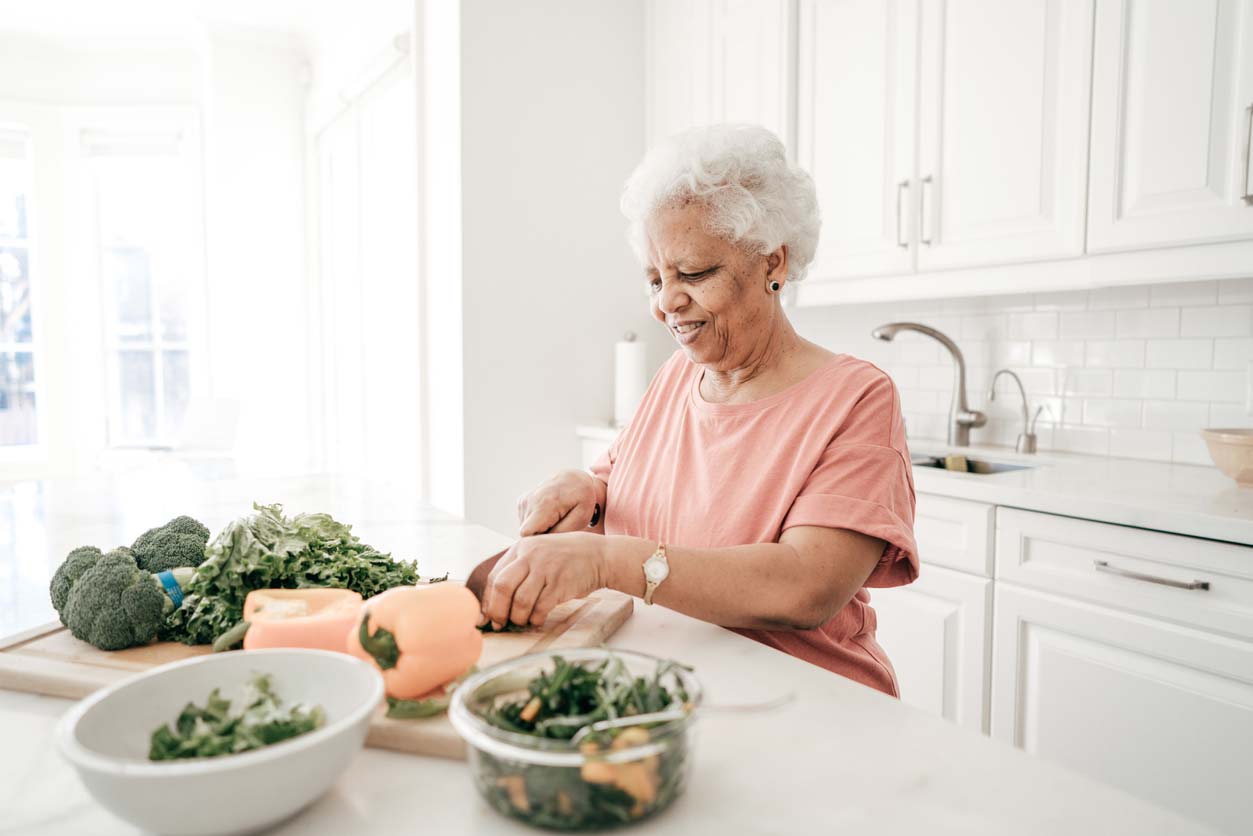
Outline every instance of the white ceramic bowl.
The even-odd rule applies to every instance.
[[[165,665],[124,681],[84,699],[63,717],[57,729],[58,746],[97,801],[117,816],[148,831],[181,836],[251,832],[265,828],[297,812],[328,790],[362,747],[372,713],[384,696],[383,678],[374,667],[350,655],[320,650],[269,649],[212,654]],[[216,686],[228,699],[257,672],[271,675],[274,690],[285,703],[302,702],[323,706],[327,722],[320,729],[261,749],[220,757],[157,762],[147,760],[151,733],[163,723],[172,723],[189,701],[202,705]]]
[[[1212,459],[1221,471],[1242,486],[1253,486],[1253,428],[1213,428],[1201,430],[1201,434],[1206,443]]]

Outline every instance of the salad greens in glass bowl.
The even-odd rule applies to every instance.
[[[480,794],[499,812],[536,826],[564,830],[596,830],[640,821],[668,807],[683,791],[688,775],[693,737],[694,711],[702,700],[702,689],[690,669],[676,662],[639,653],[601,648],[542,652],[504,661],[469,678],[454,692],[448,716],[468,745],[471,772]],[[630,718],[642,715],[662,715],[644,722],[632,723]]]

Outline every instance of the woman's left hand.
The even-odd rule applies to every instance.
[[[542,625],[551,611],[565,601],[586,596],[606,585],[605,557],[606,537],[592,532],[567,532],[523,537],[508,549],[491,572],[484,588],[482,608],[485,617],[498,629],[509,622],[519,625]]]

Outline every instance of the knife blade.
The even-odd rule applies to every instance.
[[[466,588],[470,590],[481,603],[487,580],[492,570],[508,549],[506,548],[480,562],[471,572],[465,583]]]

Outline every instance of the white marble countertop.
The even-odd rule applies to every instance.
[[[1160,808],[909,707],[893,699],[730,632],[659,607],[639,607],[611,645],[672,656],[694,666],[711,702],[756,701],[792,691],[798,699],[772,714],[749,717],[710,715],[699,724],[690,788],[671,810],[636,828],[641,832],[766,834],[824,832],[891,834],[1186,834],[1211,832]],[[29,573],[68,543],[100,539],[125,542],[153,518],[180,513],[199,514],[212,528],[245,511],[251,499],[286,499],[290,510],[326,510],[355,524],[363,539],[404,556],[416,556],[424,573],[460,573],[509,541],[507,537],[408,502],[391,490],[313,477],[269,483],[186,484],[159,491],[99,493],[100,486],[41,485],[0,489],[0,519],[16,536],[0,539],[0,572],[21,562]],[[498,815],[478,798],[463,763],[366,749],[327,795],[273,832],[285,834],[535,833]],[[0,834],[129,834],[135,831],[98,806],[52,746],[52,730],[69,701],[0,691]],[[158,502],[158,510],[133,503]]]
[[[1242,487],[1213,467],[1062,453],[1021,455],[1002,447],[973,446],[953,449],[940,442],[910,440],[912,456],[960,453],[972,458],[1029,465],[1026,469],[984,475],[956,473],[928,467],[914,467],[916,491],[1037,511],[1244,544],[1253,546],[1253,488]]]

